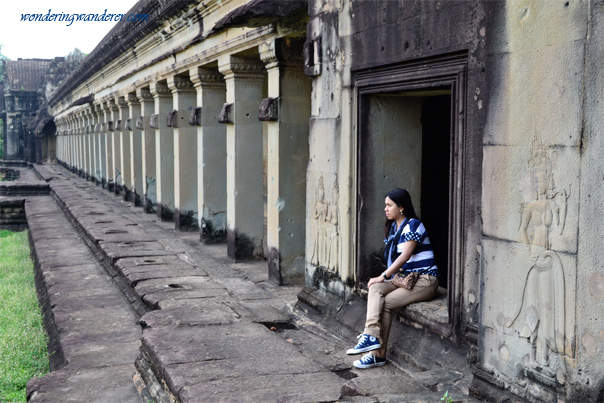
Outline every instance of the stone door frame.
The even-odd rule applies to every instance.
[[[353,182],[355,187],[354,192],[357,196],[353,201],[355,210],[354,220],[355,236],[352,240],[351,250],[355,250],[354,259],[358,271],[359,258],[358,237],[361,232],[359,216],[360,212],[360,186],[361,174],[360,169],[361,153],[360,140],[363,114],[359,111],[364,110],[364,96],[404,91],[422,91],[446,87],[451,88],[451,141],[449,195],[450,204],[449,221],[448,282],[447,280],[449,325],[456,338],[461,336],[461,326],[462,310],[464,246],[465,242],[463,204],[464,169],[466,160],[465,145],[467,143],[466,118],[468,51],[461,51],[453,53],[403,62],[391,65],[381,66],[356,71],[355,83],[356,97],[356,134],[354,138],[355,166],[353,171],[356,177]]]

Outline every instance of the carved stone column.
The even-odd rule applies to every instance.
[[[104,100],[103,104],[102,104],[104,116],[105,147],[104,146],[105,154],[105,166],[106,170],[105,173],[107,182],[106,189],[110,192],[114,192],[115,178],[113,144],[113,132],[112,109],[109,100]]]
[[[106,144],[106,124],[105,115],[102,103],[100,104],[95,104],[95,108],[97,112],[97,125],[98,159],[99,162],[98,167],[99,171],[97,174],[97,181],[100,181],[102,188],[106,188],[107,184],[107,167]]]
[[[89,109],[89,114],[90,118],[89,123],[90,128],[91,152],[91,169],[90,173],[91,177],[90,179],[96,183],[98,183],[97,176],[98,157],[97,146],[97,131],[96,133],[98,117],[96,107],[92,104]]]
[[[263,161],[263,124],[257,120],[257,112],[262,100],[262,89],[265,76],[264,67],[259,60],[229,56],[219,58],[219,70],[225,76],[226,86],[226,103],[219,119],[227,125],[227,247],[229,256],[237,261],[263,256],[264,220]]]
[[[188,119],[191,112],[196,106],[196,93],[192,83],[187,76],[171,76],[166,82],[173,95],[173,110],[167,117],[168,126],[172,127],[174,135],[174,179],[175,229],[185,231],[198,230],[197,189],[197,134],[194,126],[188,125]]]
[[[131,132],[125,128],[126,122],[129,117],[129,107],[124,96],[117,96],[116,94],[115,99],[116,105],[118,109],[118,118],[115,124],[114,138],[118,140],[119,146],[119,155],[120,160],[119,169],[121,176],[121,185],[115,195],[119,195],[119,190],[123,191],[123,197],[125,201],[131,201],[132,178],[131,159]]]
[[[157,194],[156,187],[156,148],[155,129],[150,126],[150,120],[155,111],[155,102],[149,88],[137,88],[136,94],[141,103],[140,115],[136,118],[136,127],[141,131],[142,167],[142,184],[143,208],[146,213],[156,213]]]
[[[131,167],[132,201],[134,206],[140,206],[142,203],[143,180],[142,173],[142,149],[141,130],[136,127],[136,119],[141,115],[141,106],[134,92],[132,92],[127,94],[126,100],[129,108],[129,117],[124,128],[130,132]]]
[[[151,84],[150,89],[155,102],[155,113],[151,117],[150,121],[151,125],[155,130],[156,142],[156,169],[157,175],[156,179],[157,199],[157,215],[162,220],[172,220],[174,217],[174,137],[172,127],[167,126],[167,115],[173,111],[173,101],[171,92],[165,81]]]
[[[226,242],[226,206],[227,202],[226,189],[226,125],[218,123],[218,117],[226,99],[226,85],[222,76],[217,69],[203,68],[194,68],[189,71],[191,79],[197,92],[197,108],[191,112],[188,123],[197,127],[197,180],[199,225],[201,240],[205,243]]]
[[[119,118],[119,109],[113,97],[107,103],[110,110],[110,120],[108,123],[108,133],[111,144],[111,151],[113,163],[114,182],[113,193],[120,196],[122,189],[121,155],[120,144],[120,133],[116,129]]]
[[[260,46],[260,57],[266,64],[268,75],[268,98],[264,99],[259,112],[259,119],[267,121],[268,129],[267,174],[267,236],[269,276],[279,284],[303,284],[305,275],[304,257],[305,249],[306,198],[302,196],[306,194],[306,169],[309,158],[309,147],[308,138],[311,109],[311,80],[305,76],[302,55],[303,42],[297,44],[293,41],[286,42],[275,40]],[[333,254],[337,257],[338,229],[338,200],[332,203],[333,222],[328,225],[331,237],[327,242],[333,243]]]
[[[91,108],[89,106],[85,111],[85,121],[86,125],[85,127],[86,149],[86,180],[92,180],[94,175],[93,164],[94,166],[94,157],[92,139],[93,135],[91,129],[93,120]]]
[[[83,117],[82,112],[75,113],[76,125],[75,136],[76,134],[77,154],[77,172],[80,177],[85,177],[85,166],[84,141],[82,133],[83,121]]]

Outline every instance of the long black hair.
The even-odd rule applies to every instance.
[[[385,197],[389,197],[399,208],[403,208],[403,213],[406,218],[410,219],[414,218],[419,220],[419,218],[415,212],[412,202],[411,197],[408,191],[404,189],[397,188],[390,191]],[[393,220],[386,219],[384,225],[384,232],[386,239],[388,237]]]

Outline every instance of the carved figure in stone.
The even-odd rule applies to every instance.
[[[314,217],[317,222],[315,233],[315,237],[312,257],[311,258],[311,263],[318,266],[323,266],[325,261],[325,218],[327,215],[327,209],[328,205],[325,199],[324,183],[323,176],[321,175],[315,189],[315,194]]]
[[[339,229],[338,225],[339,219],[339,208],[338,204],[339,194],[339,188],[338,181],[336,176],[332,190],[332,200],[331,204],[327,206],[327,210],[326,223],[328,223],[326,234],[327,235],[328,249],[329,251],[326,257],[328,260],[326,266],[329,270],[335,272],[338,270],[339,254]]]
[[[530,182],[534,190],[532,200],[524,205],[519,233],[520,241],[527,245],[526,249],[518,251],[512,268],[513,291],[518,292],[512,305],[507,327],[518,325],[520,336],[529,339],[531,347],[530,353],[526,360],[528,366],[549,377],[555,377],[555,371],[550,368],[549,358],[551,353],[565,355],[565,331],[566,316],[565,307],[566,299],[564,269],[558,254],[550,249],[550,231],[555,227],[561,235],[566,217],[566,202],[571,189],[556,192],[551,175],[551,162],[544,147],[538,147],[533,156],[541,164],[529,171],[521,183],[521,192],[526,200]]]

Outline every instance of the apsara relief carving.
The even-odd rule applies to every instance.
[[[564,232],[567,208],[567,200],[570,195],[571,187],[570,183],[565,189],[557,189],[552,172],[552,156],[555,151],[548,150],[537,138],[534,142],[527,172],[520,181],[519,188],[523,200],[523,204],[518,240],[526,245],[526,248],[514,249],[515,255],[514,263],[510,266],[512,282],[511,286],[513,300],[508,309],[506,326],[519,332],[520,337],[527,338],[530,343],[530,353],[525,359],[525,368],[540,375],[544,380],[555,379],[557,369],[550,366],[550,354],[573,356],[570,340],[575,336],[566,334],[567,310],[567,301],[569,297],[565,279],[564,269],[559,254],[551,249],[550,238],[555,230],[560,236]]]
[[[326,268],[332,272],[337,272],[339,260],[339,208],[338,204],[339,196],[339,188],[337,174],[332,187],[332,200],[330,203],[325,197],[324,180],[323,175],[321,175],[315,189],[314,219],[316,220],[316,224],[313,251],[311,261],[312,264]]]

